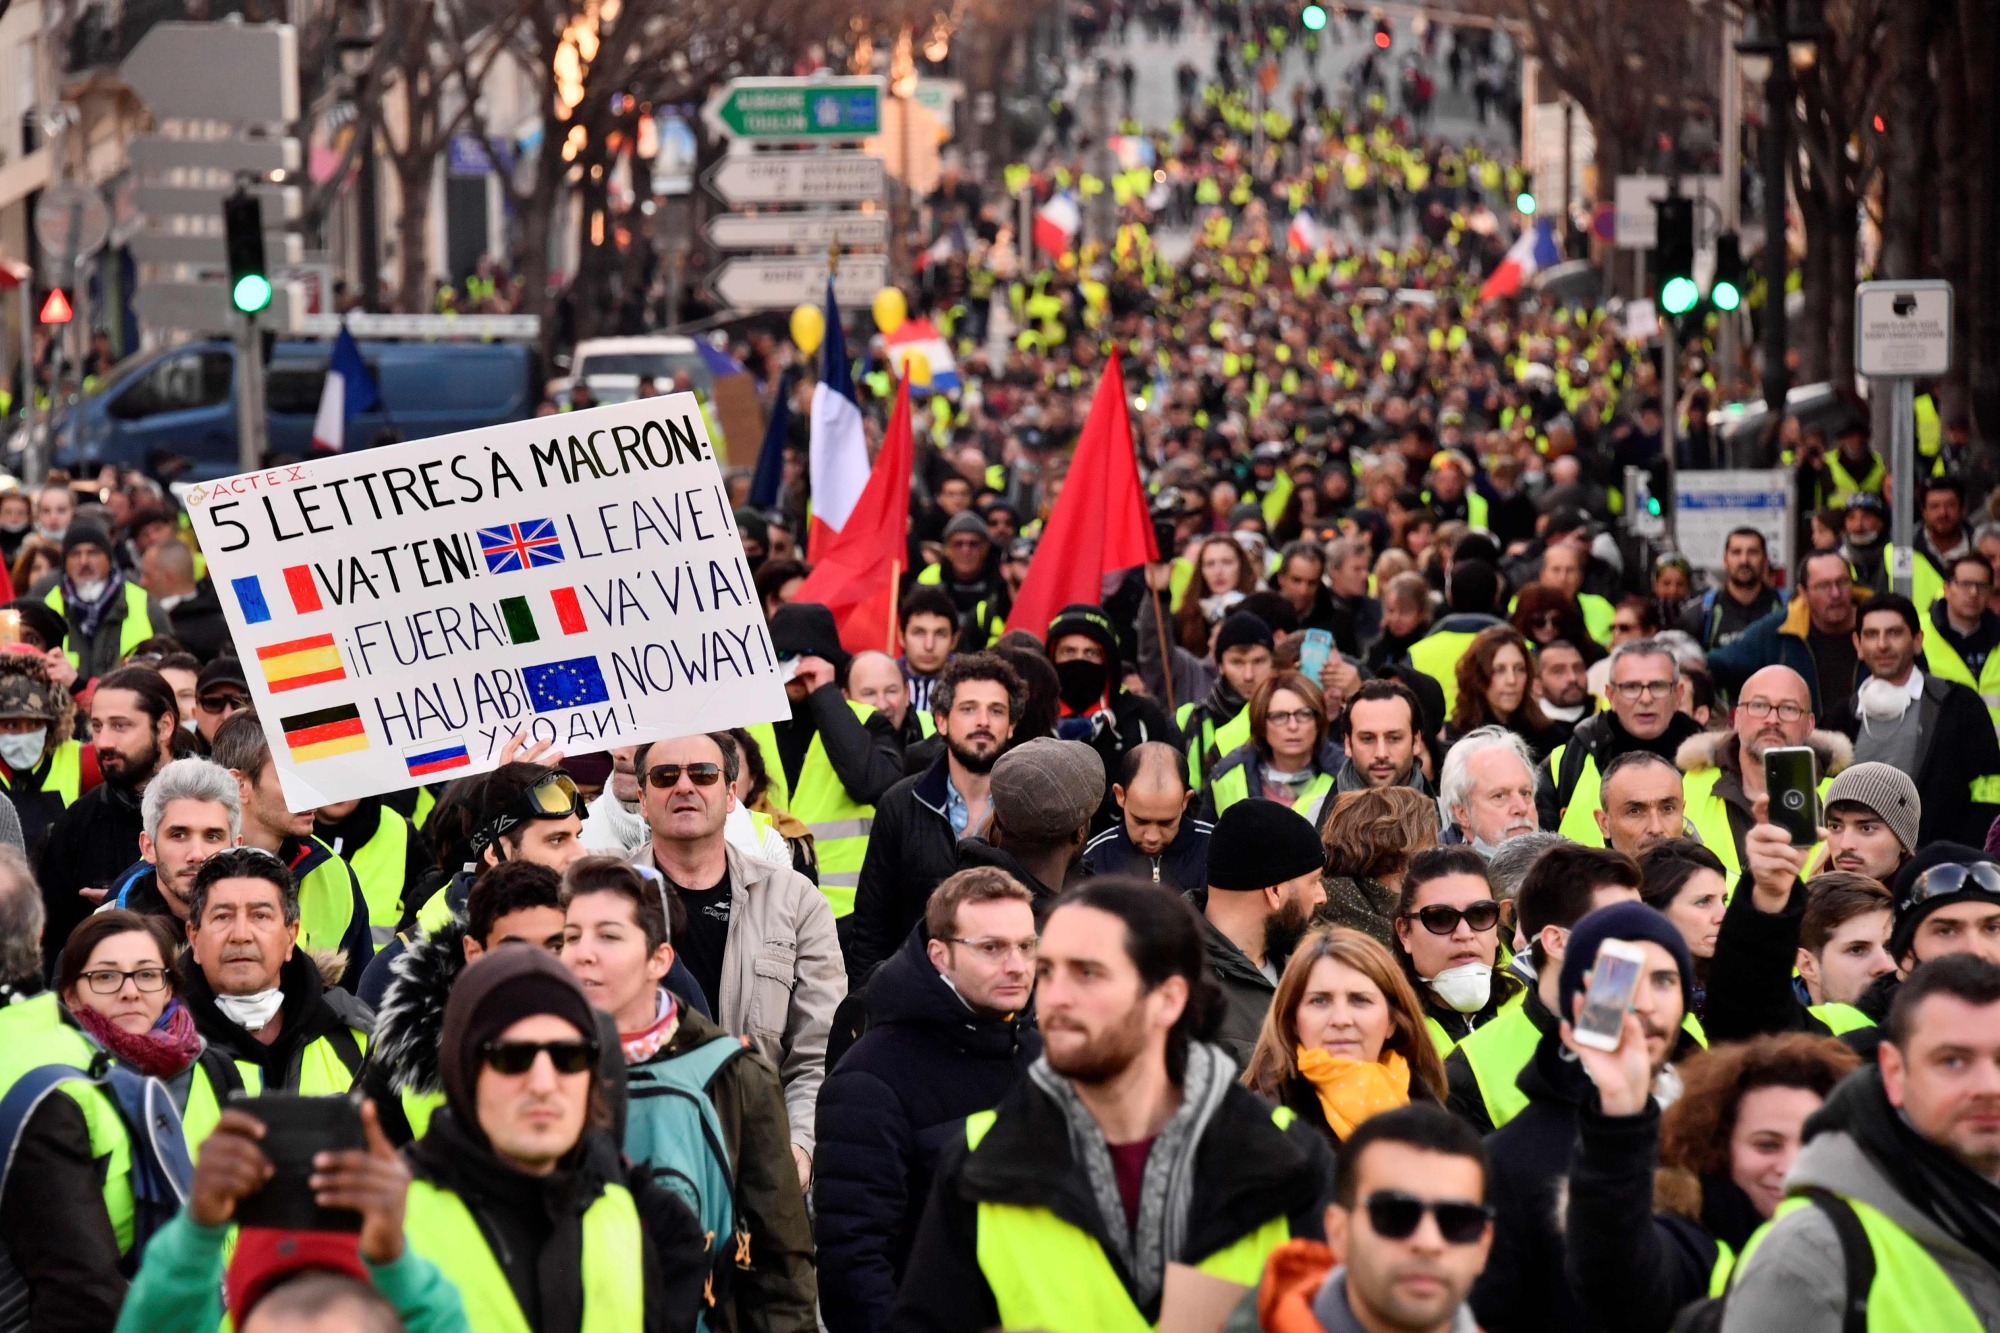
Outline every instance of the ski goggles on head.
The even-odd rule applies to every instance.
[[[1976,862],[1971,864],[1947,863],[1933,866],[1921,874],[1910,887],[1907,898],[1897,904],[1898,913],[1905,912],[1926,902],[1967,892],[1981,892],[2000,900],[2000,865],[1990,862]]]
[[[478,853],[516,826],[533,820],[565,818],[573,815],[581,818],[584,812],[584,801],[575,783],[565,772],[553,771],[520,793],[512,805],[475,833],[472,840],[473,852]]]

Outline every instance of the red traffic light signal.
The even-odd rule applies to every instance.
[[[50,291],[41,308],[39,318],[40,322],[45,325],[63,325],[72,321],[74,314],[71,304],[60,287]]]
[[[1392,46],[1392,28],[1387,20],[1377,20],[1374,32],[1374,43],[1378,49],[1387,50]]]

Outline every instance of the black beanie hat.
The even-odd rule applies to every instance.
[[[447,1102],[460,1126],[476,1138],[485,1139],[478,1122],[476,1084],[482,1061],[481,1049],[520,1019],[541,1014],[551,1014],[571,1024],[585,1041],[598,1042],[598,1028],[593,1011],[579,984],[561,962],[540,947],[524,946],[498,948],[474,966],[467,967],[453,983],[446,1005],[440,1040],[439,1071]]]
[[[1063,607],[1051,622],[1044,641],[1051,652],[1057,640],[1068,635],[1082,635],[1098,643],[1105,653],[1107,662],[1115,664],[1120,656],[1114,624],[1102,607],[1087,603],[1076,603]]]
[[[1260,645],[1268,649],[1275,649],[1274,635],[1270,626],[1257,616],[1244,611],[1235,611],[1225,618],[1218,630],[1214,651],[1217,661],[1229,648]]]
[[[1313,824],[1291,808],[1272,800],[1253,798],[1231,804],[1215,822],[1208,844],[1208,886],[1221,891],[1257,892],[1325,868],[1325,852]]]
[[[90,518],[80,518],[72,521],[65,533],[62,544],[62,552],[65,562],[70,553],[79,547],[87,545],[94,546],[110,556],[113,550],[112,541],[104,525]]]
[[[1913,946],[1915,932],[1923,920],[1938,908],[1960,902],[2000,903],[2000,897],[1968,875],[1955,892],[1937,893],[1918,902],[1912,901],[1919,879],[1929,870],[1947,864],[1970,866],[1983,863],[1996,865],[1996,858],[1970,846],[1951,842],[1929,844],[1905,861],[1896,873],[1890,886],[1895,904],[1889,951],[1891,958],[1900,963]]]
[[[1594,966],[1600,944],[1609,939],[1655,942],[1673,956],[1679,970],[1685,1015],[1693,1011],[1693,968],[1690,952],[1678,927],[1658,910],[1639,902],[1625,901],[1601,907],[1582,918],[1570,931],[1559,976],[1559,1011],[1566,1020],[1573,1014],[1575,997],[1583,990],[1585,974]]]

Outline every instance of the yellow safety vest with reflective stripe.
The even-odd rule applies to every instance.
[[[138,645],[156,636],[147,609],[148,597],[143,587],[129,580],[123,584],[126,614],[120,628],[119,655],[121,659],[131,654]],[[44,603],[65,619],[65,644],[69,643],[65,602],[60,585],[50,589]],[[72,647],[65,650],[72,667],[81,667],[81,655]]]
[[[471,1213],[455,1193],[422,1179],[410,1182],[404,1232],[412,1250],[433,1262],[457,1287],[464,1306],[467,1326],[483,1333],[533,1333],[533,1327],[520,1308],[508,1280]],[[608,1184],[582,1217],[582,1333],[629,1333],[645,1324],[643,1287],[644,1235],[635,1202],[624,1185]]]
[[[1410,646],[1409,655],[1412,666],[1436,681],[1444,694],[1445,716],[1449,717],[1454,707],[1458,692],[1456,668],[1476,636],[1476,632],[1439,630],[1431,633]]]
[[[1727,803],[1712,791],[1723,771],[1718,767],[1710,767],[1694,773],[1683,774],[1683,790],[1686,820],[1693,826],[1700,841],[1722,860],[1725,870],[1725,898],[1732,893],[1741,872],[1741,861],[1729,821]],[[1833,775],[1827,775],[1820,781],[1818,789],[1822,804]]]
[[[1424,1021],[1428,1034],[1440,1058],[1447,1057],[1457,1044],[1438,1020],[1426,1014]]]
[[[376,830],[366,841],[343,854],[360,885],[369,910],[372,936],[377,949],[383,947],[392,939],[401,917],[410,833],[410,823],[397,811],[384,804],[379,810]]]
[[[1809,1013],[1828,1027],[1832,1035],[1838,1036],[1850,1031],[1876,1026],[1876,1022],[1857,1008],[1847,1004],[1830,1002],[1809,1006]]]
[[[1865,1202],[1842,1195],[1857,1217],[1873,1251],[1876,1271],[1867,1300],[1867,1327],[1870,1333],[1981,1333],[1986,1328],[1963,1293],[1927,1250],[1889,1217]],[[1784,1199],[1771,1219],[1752,1236],[1736,1266],[1739,1273],[1748,1264],[1771,1227],[1798,1209],[1814,1206],[1806,1197]]]
[[[340,951],[353,922],[354,908],[353,881],[348,863],[314,837],[311,841],[317,849],[327,852],[327,858],[298,879],[300,911],[298,944],[301,948],[320,951]]]
[[[1180,705],[1174,721],[1186,740],[1191,790],[1199,792],[1204,785],[1206,769],[1250,740],[1249,708],[1246,703],[1232,718],[1218,726],[1206,711],[1202,716],[1202,725],[1198,735],[1187,734],[1196,703]]]
[[[1575,599],[1585,624],[1586,631],[1594,641],[1605,647],[1611,646],[1611,634],[1614,617],[1614,609],[1611,603],[1603,597],[1585,592],[1580,592]]]
[[[1880,455],[1871,454],[1871,467],[1862,477],[1858,478],[1847,468],[1839,451],[1835,450],[1825,456],[1835,487],[1833,501],[1834,507],[1843,507],[1856,494],[1866,492],[1882,494],[1888,469]]]
[[[1147,1333],[1154,1327],[1137,1308],[1097,1239],[1045,1208],[982,1202],[977,1207],[976,1258],[994,1296],[1001,1330],[1035,1330],[1039,1333]],[[1246,1287],[1256,1286],[1270,1252],[1291,1238],[1288,1220],[1281,1214],[1194,1265],[1200,1272]],[[966,1142],[974,1151],[995,1122],[996,1112],[983,1111],[966,1119]],[[1282,1129],[1290,1126],[1296,1114],[1283,1107],[1272,1110],[1272,1121]]]
[[[269,1090],[306,1096],[343,1095],[352,1088],[354,1076],[327,1036],[310,1042],[300,1056],[297,1086]],[[222,1109],[216,1088],[198,1063],[183,1117],[183,1126],[191,1155],[214,1128]],[[246,1095],[258,1096],[264,1091],[261,1066],[242,1061],[232,1062]],[[348,1029],[362,1057],[368,1050],[368,1036],[357,1029]]]
[[[747,728],[764,753],[770,778],[769,803],[803,821],[813,834],[821,888],[836,919],[851,915],[875,808],[852,800],[827,756],[822,736],[815,732],[800,771],[798,790],[789,791],[773,727],[763,722]],[[863,725],[874,714],[874,708],[849,700],[847,705]]]
[[[1525,991],[1502,1006],[1492,1019],[1455,1045],[1464,1056],[1476,1080],[1488,1117],[1495,1129],[1504,1125],[1527,1106],[1528,1098],[1517,1086],[1518,1075],[1532,1058],[1541,1034],[1525,1009]]]
[[[1911,602],[1920,609],[1932,606],[1944,596],[1944,577],[1928,559],[1918,553],[1912,561]],[[1893,543],[1884,546],[1883,567],[1893,589],[1896,547]],[[1850,562],[1850,574],[1855,574]]]
[[[1960,654],[1935,627],[1935,608],[1933,604],[1932,613],[1925,621],[1924,655],[1929,673],[1965,685],[1979,693],[1995,723],[2000,729],[2000,649],[1988,654],[1976,679]]]
[[[1248,797],[1247,766],[1239,764],[1218,775],[1213,784],[1212,797],[1217,815]],[[1316,818],[1319,804],[1332,793],[1335,783],[1334,775],[1322,772],[1311,781],[1291,804],[1292,808],[1309,819]]]
[[[1563,837],[1583,845],[1601,847],[1605,845],[1602,833],[1593,815],[1601,806],[1601,779],[1595,755],[1586,755],[1568,804],[1559,811],[1560,822],[1557,830]],[[1570,743],[1566,742],[1552,751],[1548,759],[1549,770],[1553,780],[1560,784],[1564,758]]]
[[[66,808],[74,804],[81,793],[82,768],[81,764],[82,742],[72,739],[57,746],[50,757],[49,767],[42,780],[40,792],[57,794]],[[0,790],[13,794],[14,782],[0,777]],[[15,773],[14,780],[18,780],[23,774]]]

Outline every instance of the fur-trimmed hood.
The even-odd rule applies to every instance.
[[[1686,774],[1693,775],[1709,769],[1723,767],[1722,761],[1737,741],[1733,730],[1700,732],[1684,741],[1675,754],[1676,765]],[[1853,744],[1842,733],[1815,729],[1805,742],[1815,750],[1821,776],[1826,777],[1839,773],[1853,762]]]
[[[454,981],[466,965],[463,946],[466,924],[456,918],[434,932],[418,938],[392,963],[392,978],[378,1010],[370,1058],[386,1071],[391,1086],[398,1092],[433,1093],[442,1091],[439,1054],[445,1007]]]

